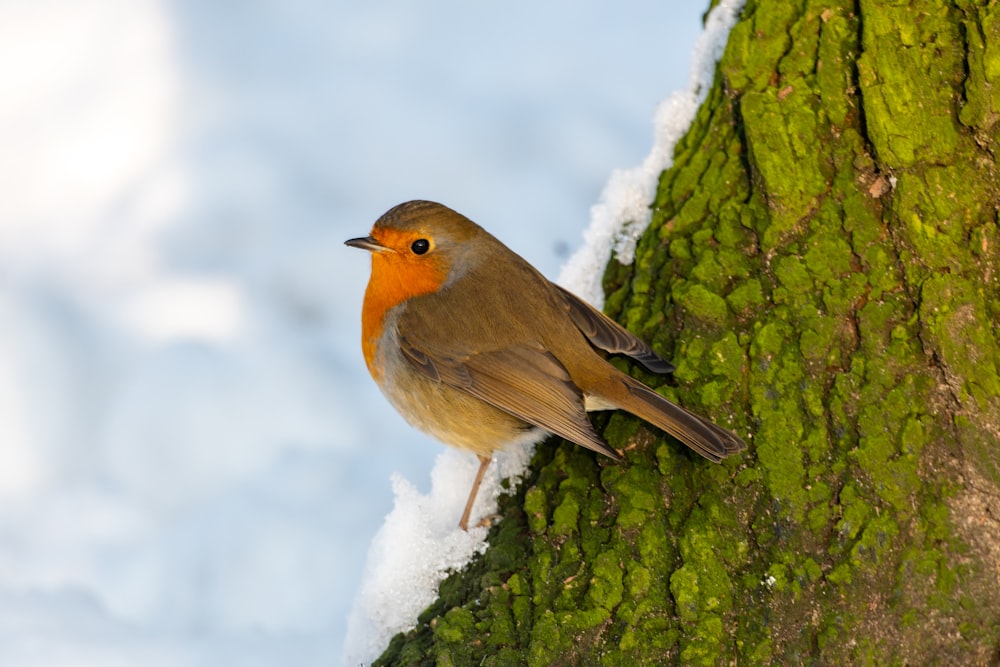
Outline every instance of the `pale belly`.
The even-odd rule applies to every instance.
[[[411,425],[449,445],[485,456],[511,446],[537,443],[548,436],[547,432],[532,425],[466,393],[434,380],[416,371],[400,353],[385,353],[383,348],[377,352],[383,368],[387,369],[378,384],[386,398]]]

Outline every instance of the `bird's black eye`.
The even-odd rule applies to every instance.
[[[411,249],[414,254],[421,255],[426,253],[430,248],[430,242],[426,239],[421,238],[414,241],[411,245]]]

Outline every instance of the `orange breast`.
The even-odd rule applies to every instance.
[[[381,378],[381,371],[375,361],[378,346],[383,336],[386,312],[410,298],[437,291],[447,276],[446,268],[428,258],[410,257],[394,252],[372,254],[372,273],[365,294],[362,316],[362,345],[364,357],[370,373],[377,383]]]

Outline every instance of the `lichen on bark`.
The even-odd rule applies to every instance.
[[[376,664],[443,665],[995,664],[1000,657],[1000,186],[996,165],[1000,135],[1000,7],[990,2],[750,0],[730,38],[712,89],[659,185],[651,225],[639,243],[633,266],[610,263],[605,278],[608,311],[674,361],[678,368],[670,382],[622,364],[666,395],[747,437],[750,451],[716,466],[699,459],[670,438],[620,412],[595,418],[607,440],[627,456],[619,465],[557,440],[539,447],[527,480],[508,498],[483,558],[448,579],[415,630],[399,636]]]

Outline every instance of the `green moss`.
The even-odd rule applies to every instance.
[[[751,278],[736,288],[725,297],[727,303],[732,311],[738,314],[744,314],[750,310],[758,308],[765,303],[765,298],[762,285],[757,279]]]
[[[860,4],[863,14],[868,17],[862,24],[863,51],[858,59],[858,70],[869,134],[880,159],[897,167],[911,166],[919,162],[945,161],[955,152],[960,142],[953,112],[956,88],[961,80],[960,36],[947,6],[921,2],[920,21],[913,20],[913,8],[907,4],[875,6],[876,0],[862,0]],[[907,128],[905,132],[896,131],[899,127]]]
[[[954,388],[960,392],[959,399],[967,396],[985,409],[1000,393],[1000,357],[997,353],[998,348],[995,324],[990,322],[980,293],[970,282],[941,275],[931,276],[923,285],[920,313],[925,333],[942,356],[942,363],[948,367],[953,377],[960,379]]]
[[[865,528],[860,537],[851,550],[851,563],[857,569],[868,569],[873,565],[877,565],[879,561],[893,545],[893,541],[899,532],[898,526],[893,519],[888,516],[879,516],[872,519]]]
[[[680,550],[684,564],[673,572],[670,578],[670,590],[675,601],[678,617],[687,624],[688,640],[682,643],[681,660],[699,664],[714,664],[723,649],[722,615],[731,610],[733,586],[728,574],[729,563],[724,560],[725,552],[721,552],[714,537],[715,523],[712,514],[696,509],[687,523],[688,529],[680,540]]]
[[[708,290],[705,286],[695,283],[680,291],[677,295],[679,305],[690,315],[693,320],[692,324],[713,329],[721,329],[725,324],[728,317],[728,310],[725,300],[719,295]]]
[[[829,524],[833,514],[831,508],[823,504],[819,504],[812,507],[808,512],[806,519],[806,524],[811,531],[818,534]]]
[[[448,611],[439,621],[434,629],[435,638],[444,643],[457,643],[463,641],[474,632],[475,618],[471,612],[461,607],[456,607]]]
[[[796,299],[799,295],[810,293],[814,288],[813,279],[804,262],[798,256],[781,256],[774,264],[774,275],[777,279],[780,286],[774,290],[774,299],[776,303],[784,303]]]
[[[795,7],[789,4],[770,6],[765,10],[751,5],[744,11],[749,20],[739,22],[731,31],[726,50],[726,56],[720,64],[723,74],[735,89],[766,86],[771,77],[773,63],[778,62],[789,47],[790,36],[788,31],[798,15]]]
[[[761,242],[765,250],[775,247],[809,215],[819,203],[819,198],[828,188],[823,155],[816,145],[819,130],[816,124],[817,117],[813,110],[814,99],[808,87],[799,82],[781,90],[773,88],[760,92],[747,92],[742,99],[742,109],[749,150],[768,194],[768,202],[772,208],[771,223],[764,232]],[[784,89],[792,91],[785,97],[781,96]]]
[[[623,598],[624,589],[622,565],[614,553],[607,551],[597,555],[592,567],[593,573],[588,594],[591,603],[596,607],[601,608],[609,613],[620,604]]]
[[[853,582],[853,577],[850,565],[842,562],[834,566],[826,577],[827,581],[845,588]]]
[[[622,528],[631,529],[642,525],[660,506],[657,491],[657,475],[655,471],[648,468],[635,466],[623,471],[619,474],[609,468],[609,473],[603,477],[604,483],[614,489],[619,503],[617,522]]]
[[[853,541],[867,522],[872,511],[869,505],[853,484],[849,483],[844,486],[839,495],[841,518],[837,526],[841,535],[849,541]]]
[[[817,277],[818,282],[830,284],[836,284],[837,280],[853,271],[854,254],[852,249],[845,239],[839,236],[827,235],[818,235],[809,245],[804,257],[804,262],[810,273]]]
[[[527,516],[529,528],[535,533],[540,533],[544,531],[547,521],[547,517],[548,513],[546,505],[547,498],[543,492],[537,487],[532,487],[526,492],[525,499],[524,510]]]
[[[578,531],[578,525],[580,510],[578,498],[575,495],[567,494],[556,507],[552,515],[552,523],[551,532],[555,535],[568,535]]]
[[[807,362],[811,364],[828,364],[832,365],[839,361],[840,351],[836,346],[840,338],[842,323],[832,318],[815,318],[815,327],[802,331],[799,341],[799,348]]]
[[[680,657],[682,664],[689,665],[716,665],[720,659],[720,648],[727,636],[721,616],[707,615],[691,631],[689,635],[683,636]]]
[[[681,260],[688,260],[692,259],[690,244],[687,238],[674,239],[670,244],[670,253],[673,258]]]
[[[552,649],[563,644],[559,622],[552,610],[542,610],[536,619],[533,627],[532,636],[528,651],[528,665],[545,665],[552,654]]]
[[[967,9],[969,16],[963,23],[967,44],[967,66],[969,75],[964,87],[966,102],[959,112],[959,121],[972,128],[988,131],[1000,120],[1000,59],[1000,12],[994,4],[978,7],[973,6]]]
[[[852,99],[847,93],[853,83],[850,75],[851,71],[846,61],[854,46],[858,28],[857,24],[858,18],[856,14],[842,7],[830,6],[828,13],[820,13],[821,26],[818,50],[818,61],[829,65],[816,69],[816,85],[830,123],[836,127],[843,127],[848,124],[851,112]]]

